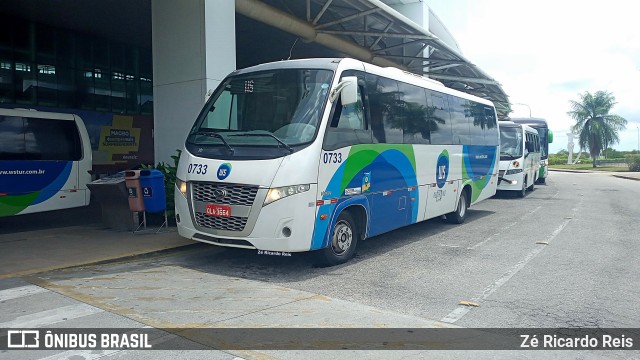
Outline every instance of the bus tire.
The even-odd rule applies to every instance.
[[[526,185],[527,179],[526,177],[523,179],[522,188],[520,191],[518,191],[516,195],[520,198],[524,198],[526,194]]]
[[[526,189],[529,191],[533,191],[535,186],[535,181],[533,181],[529,187]]]
[[[467,191],[462,190],[460,197],[455,211],[452,212],[445,215],[446,219],[449,223],[456,224],[461,224],[465,221],[467,213],[468,208],[467,204]]]
[[[319,265],[324,266],[332,266],[344,263],[353,257],[355,253],[359,236],[358,229],[354,220],[348,211],[342,211],[338,217],[333,229],[328,247],[319,251]]]

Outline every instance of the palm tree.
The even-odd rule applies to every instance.
[[[616,103],[615,98],[610,92],[604,91],[598,91],[594,94],[587,92],[583,94],[579,94],[580,101],[570,101],[572,110],[566,113],[577,122],[572,128],[573,132],[579,134],[579,144],[581,148],[588,148],[593,162],[593,167],[596,168],[596,158],[602,150],[610,146],[619,142],[618,132],[626,128],[627,120],[620,116],[609,113]]]

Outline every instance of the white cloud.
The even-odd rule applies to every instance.
[[[554,152],[566,146],[566,133],[574,121],[566,114],[570,109],[568,100],[578,100],[578,92],[605,90],[613,93],[618,103],[613,112],[626,118],[629,122],[628,129],[620,134],[621,142],[614,147],[624,150],[637,149],[636,127],[640,120],[640,26],[635,25],[640,6],[631,1],[613,0],[605,2],[565,0],[561,1],[543,0],[532,1],[514,0],[430,0],[428,3],[454,36],[466,57],[502,84],[512,103],[524,103],[530,106],[533,116],[543,117],[548,119],[557,136],[552,148]],[[525,106],[514,105],[512,116],[528,116],[530,110]]]

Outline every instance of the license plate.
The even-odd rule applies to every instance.
[[[211,216],[221,217],[225,217],[227,218],[231,217],[231,210],[230,206],[217,205],[213,204],[207,204],[206,207],[206,215]]]

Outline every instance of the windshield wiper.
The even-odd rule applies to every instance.
[[[222,135],[216,132],[212,131],[205,131],[201,130],[194,133],[191,135],[202,135],[216,138],[221,140],[228,150],[233,154],[234,150],[227,142],[223,137]]]
[[[505,152],[500,152],[500,155],[503,156],[507,156],[511,158],[511,159],[515,159],[517,158],[513,155]]]
[[[286,149],[291,153],[295,152],[296,151],[283,141],[274,135],[270,133],[241,133],[237,134],[231,134],[228,136],[240,136],[257,137],[261,137],[265,136],[270,137],[274,139]]]

